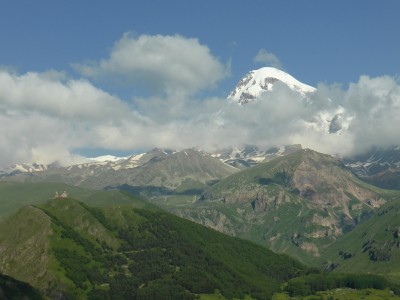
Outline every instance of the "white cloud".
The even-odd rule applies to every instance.
[[[0,167],[20,162],[32,162],[49,163],[55,160],[67,164],[83,159],[71,153],[77,148],[102,148],[111,153],[115,150],[131,151],[155,147],[178,149],[196,146],[208,150],[251,144],[266,147],[298,143],[321,152],[344,155],[362,151],[373,145],[386,145],[399,144],[400,138],[400,85],[397,79],[385,76],[374,78],[362,76],[357,83],[350,83],[348,90],[338,85],[319,85],[316,93],[307,101],[284,85],[277,83],[272,91],[264,94],[259,101],[241,106],[221,98],[196,98],[195,92],[213,85],[225,76],[228,68],[211,55],[208,48],[197,41],[179,36],[150,36],[144,35],[134,38],[126,34],[115,45],[108,59],[91,65],[80,65],[79,69],[87,76],[97,78],[115,75],[121,80],[134,83],[144,83],[164,92],[145,97],[132,99],[132,103],[128,103],[94,85],[86,79],[72,79],[65,73],[52,70],[43,73],[31,72],[19,74],[8,68],[0,68],[0,146],[1,150]],[[328,121],[340,111],[348,129],[336,134],[313,130],[322,122]],[[273,62],[275,57],[262,48],[257,58],[259,62]]]
[[[72,155],[67,155],[72,149],[82,147],[103,147],[107,146],[111,149],[119,149],[119,145],[109,145],[105,139],[98,135],[97,126],[106,126],[110,128],[120,128],[126,126],[124,119],[138,127],[151,122],[134,111],[123,101],[97,88],[85,80],[65,80],[65,76],[53,72],[39,73],[30,72],[22,75],[0,70],[0,145],[2,152],[0,159],[0,165],[4,166],[19,162],[30,162],[39,160],[48,162],[57,158],[61,162],[73,159]]]
[[[393,78],[386,76],[371,78],[367,76],[362,76],[358,83],[350,84],[348,91],[345,96],[345,104],[349,112],[354,115],[354,120],[351,125],[350,129],[354,137],[354,145],[355,151],[360,152],[364,149],[377,145],[385,146],[396,145],[400,144],[400,132],[399,128],[400,122],[400,83]]]
[[[321,152],[343,155],[364,150],[373,145],[386,145],[397,144],[400,139],[400,84],[391,77],[368,78],[364,76],[356,83],[352,83],[347,91],[336,85],[319,85],[310,102],[304,102],[301,96],[283,85],[276,85],[272,92],[265,93],[259,101],[240,106],[225,99],[214,98],[200,99],[194,97],[178,95],[135,100],[136,111],[124,101],[101,90],[85,80],[73,80],[55,72],[42,74],[32,72],[20,75],[6,71],[0,71],[0,146],[2,150],[0,167],[19,162],[34,162],[49,163],[57,160],[66,164],[82,159],[70,153],[76,148],[96,148],[131,151],[155,147],[178,149],[196,146],[208,150],[251,144],[266,147],[297,143]],[[344,112],[343,119],[349,120],[349,130],[338,135],[319,132],[309,126],[305,126],[306,122],[314,122],[317,116],[322,116],[322,120],[331,118],[341,106]]]
[[[317,92],[313,95],[310,102],[305,102],[295,93],[284,86],[278,86],[272,92],[263,94],[263,98],[256,102],[252,102],[245,105],[222,105],[218,107],[210,107],[207,118],[200,121],[204,124],[196,126],[199,132],[192,126],[188,126],[192,136],[199,134],[196,138],[209,147],[222,146],[234,146],[242,144],[254,144],[265,147],[299,143],[306,147],[330,154],[336,154],[344,156],[363,152],[374,146],[381,146],[398,145],[400,140],[400,131],[398,127],[400,123],[400,83],[395,79],[387,76],[374,78],[361,76],[359,82],[350,84],[347,90],[335,84],[331,86],[320,85]],[[336,134],[328,134],[329,122],[339,112],[343,121],[343,130]],[[322,128],[321,122],[325,122],[326,128]],[[314,122],[314,126],[310,126],[310,122]],[[200,135],[202,129],[205,135]]]
[[[52,116],[64,119],[99,120],[103,121],[105,119],[116,114],[125,113],[127,110],[127,104],[94,86],[89,82],[85,80],[62,80],[57,76],[49,76],[49,72],[44,74],[31,72],[21,75],[0,71],[0,104],[21,111],[31,112],[36,111]]]
[[[178,35],[171,36],[153,35],[142,35],[134,37],[127,33],[113,46],[109,58],[90,65],[78,64],[74,64],[75,68],[85,76],[93,78],[116,78],[134,85],[144,85],[151,90],[166,92],[167,94],[194,93],[200,90],[214,86],[220,80],[229,74],[229,67],[224,65],[215,57],[210,52],[208,47],[199,43],[198,39],[188,38]]]
[[[282,65],[279,59],[275,54],[271,53],[266,50],[262,48],[253,59],[255,63],[262,63],[260,64],[271,66],[280,69],[282,69]]]

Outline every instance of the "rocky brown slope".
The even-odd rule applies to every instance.
[[[310,256],[319,256],[322,249],[333,243],[336,239],[370,216],[393,195],[389,193],[362,182],[337,159],[311,150],[305,149],[284,157],[267,162],[229,176],[205,191],[199,201],[192,207],[176,210],[177,214],[222,231],[254,240],[277,251],[288,253],[306,261]]]

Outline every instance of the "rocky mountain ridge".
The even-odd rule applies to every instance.
[[[269,101],[262,96],[273,93],[277,85],[285,86],[299,96],[295,98],[310,108],[319,100],[313,97],[317,91],[317,89],[299,81],[289,74],[276,68],[267,67],[251,71],[243,77],[229,95],[227,100],[250,106],[252,101]],[[386,188],[400,188],[400,147],[394,146],[387,148],[377,148],[363,155],[354,157],[348,157],[343,160],[357,175],[371,183]],[[90,174],[97,174],[112,170],[126,170],[135,168],[144,164],[154,155],[170,155],[177,151],[171,151],[160,149],[155,149],[145,153],[137,153],[127,157],[104,156],[95,158],[89,158],[83,163],[67,166],[71,174],[75,172],[79,173],[86,172]],[[246,168],[272,159],[291,152],[291,146],[283,146],[278,144],[276,148],[266,149],[260,149],[254,146],[246,145],[241,148],[222,149],[209,154],[224,162],[240,169]],[[331,99],[326,99],[329,108],[323,110],[317,109],[314,116],[299,122],[299,126],[304,126],[305,129],[325,134],[341,134],[349,130],[352,118],[346,114],[345,109],[339,105],[333,105]],[[14,180],[13,177],[19,174],[28,173],[34,176],[38,172],[43,172],[55,169],[60,169],[60,165],[56,162],[49,164],[37,163],[16,164],[8,168],[0,169],[0,178]]]
[[[65,167],[54,168],[38,172],[29,172],[1,178],[5,181],[30,182],[62,182],[67,184],[89,188],[98,189],[121,188],[126,187],[158,193],[169,193],[179,188],[182,190],[189,189],[203,188],[207,185],[240,170],[202,151],[190,149],[175,152],[158,149],[154,149],[144,154],[141,154],[118,160],[112,161],[93,162]]]
[[[306,263],[311,263],[323,254],[324,249],[372,216],[383,206],[400,195],[395,191],[387,191],[371,186],[360,180],[335,157],[319,153],[309,149],[294,147],[278,148],[265,154],[278,156],[241,170],[224,163],[220,159],[203,152],[192,149],[176,152],[157,149],[141,157],[143,164],[137,167],[128,169],[109,170],[92,169],[93,173],[82,173],[71,178],[69,173],[75,170],[62,169],[64,173],[54,173],[54,170],[15,176],[30,182],[37,180],[48,181],[71,181],[82,186],[100,189],[119,189],[147,196],[151,203],[158,205],[177,215],[222,232],[254,241],[275,251],[289,254]],[[241,159],[248,155],[263,154],[258,149],[247,147],[245,151],[228,151],[225,158],[237,155]],[[82,171],[88,172],[82,167],[76,169]],[[53,186],[49,195],[54,195]]]
[[[394,197],[399,197],[398,193],[392,194],[369,185],[361,181],[338,160],[331,156],[318,153],[308,149],[303,149],[289,155],[272,160],[234,174],[222,180],[204,191],[196,207],[175,208],[174,213],[226,233],[248,238],[279,252],[284,252],[304,261],[310,260],[310,257],[319,257],[324,248],[333,243],[344,234],[375,213],[377,209]]]
[[[18,164],[11,167],[0,170],[0,180],[18,180],[17,178],[28,178],[32,181],[40,174],[46,173],[51,174],[65,173],[67,177],[72,177],[78,174],[87,174],[81,176],[86,176],[121,170],[127,170],[142,166],[149,161],[167,157],[179,152],[179,151],[160,149],[157,148],[144,153],[134,154],[127,157],[104,156],[97,158],[89,158],[86,162],[78,164],[62,167],[56,162],[48,165],[35,163],[31,164]],[[362,155],[358,155],[351,157],[338,158],[360,178],[372,184],[382,188],[395,189],[400,189],[400,146],[389,146],[391,147],[381,148],[376,147]],[[230,148],[218,150],[208,154],[224,163],[232,166],[238,169],[245,169],[276,158],[290,154],[302,148],[301,145],[291,145],[276,147],[265,149],[250,145],[246,145],[241,148]],[[200,153],[206,153],[205,151],[193,149],[187,151],[197,151]],[[71,180],[69,184],[75,184]]]
[[[388,147],[375,147],[366,153],[349,158],[343,159],[346,166],[353,170],[354,173],[362,179],[372,184],[382,188],[393,189],[400,189],[400,146],[392,146]]]

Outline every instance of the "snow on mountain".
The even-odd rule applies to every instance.
[[[56,167],[56,163],[50,165],[34,163],[31,164],[27,163],[22,163],[20,164],[15,164],[7,168],[0,170],[0,177],[12,176],[17,174],[35,172],[43,171]]]
[[[141,153],[125,157],[119,157],[110,155],[106,155],[92,158],[88,158],[88,162],[76,165],[70,166],[66,169],[71,170],[74,168],[80,168],[78,169],[89,168],[101,167],[104,169],[109,169],[116,170],[134,168],[142,164],[141,159],[146,153]]]
[[[124,169],[135,168],[143,163],[140,159],[147,153],[142,153],[124,157],[119,157],[110,155],[98,156],[100,157],[87,158],[87,161],[83,163],[71,165],[65,167],[68,171],[89,169],[93,171],[93,170],[97,168],[117,170]],[[7,177],[20,174],[46,171],[52,169],[61,168],[57,163],[53,163],[49,165],[43,164],[33,163],[31,164],[25,163],[23,164],[16,164],[4,169],[0,169],[0,177]]]
[[[374,175],[384,172],[391,168],[394,169],[400,169],[400,146],[391,146],[390,147],[380,148],[376,147],[365,153],[351,158],[344,159],[344,163],[354,171],[358,176],[363,177]]]
[[[25,177],[29,179],[37,173],[39,179],[46,175],[51,176],[56,174],[66,177],[77,178],[77,177],[85,179],[106,174],[110,171],[115,171],[133,169],[162,160],[176,153],[181,153],[180,155],[185,158],[189,154],[188,150],[177,152],[170,150],[154,149],[146,153],[136,154],[126,157],[118,157],[109,155],[92,158],[88,158],[87,162],[66,167],[62,167],[55,163],[49,165],[41,164],[16,164],[6,169],[0,170],[0,176],[1,180],[11,180]],[[349,158],[342,158],[343,163],[361,178],[370,183],[383,188],[400,189],[400,146],[393,146],[385,148],[375,148],[364,154]],[[210,155],[221,160],[222,162],[238,169],[245,169],[264,162],[292,153],[301,149],[301,145],[295,145],[276,147],[268,149],[261,149],[255,146],[248,145],[240,148],[229,148],[213,152],[209,154],[203,151],[194,149],[190,150],[201,155]],[[325,119],[331,116],[324,116]]]
[[[244,77],[239,82],[234,90],[229,94],[228,99],[235,101],[241,104],[256,100],[258,98],[266,91],[271,91],[277,82],[281,82],[285,84],[293,90],[298,92],[304,96],[317,90],[313,87],[302,83],[290,75],[278,69],[271,67],[265,67],[260,69],[251,71]]]
[[[388,147],[375,147],[366,153],[348,158],[343,159],[344,164],[351,169],[357,176],[371,184],[387,189],[400,189],[400,146],[392,146]]]
[[[228,164],[237,168],[242,169],[250,167],[262,162],[266,162],[278,157],[284,156],[302,149],[301,145],[293,145],[277,147],[274,147],[267,150],[261,149],[255,146],[248,145],[241,148],[230,148],[218,151],[211,155],[218,158],[222,161]]]
[[[308,128],[313,130],[319,132],[330,134],[340,134],[346,131],[350,126],[352,118],[351,116],[347,116],[345,110],[341,105],[337,107],[330,110],[325,110],[319,111],[309,120],[304,120],[303,124]]]
[[[121,160],[129,158],[127,157],[118,157],[110,155],[103,155],[105,156],[101,156],[92,158],[88,158],[88,160],[95,162],[115,162]]]
[[[273,90],[275,84],[279,82],[286,85],[292,90],[299,93],[308,105],[313,106],[312,94],[316,92],[316,88],[305,84],[299,81],[287,73],[278,69],[270,67],[265,67],[260,69],[251,71],[241,79],[233,91],[229,94],[227,99],[242,105],[254,101],[261,99],[263,94]],[[340,134],[348,129],[352,120],[351,116],[347,116],[345,110],[342,106],[333,104],[330,99],[326,100],[332,104],[329,109],[317,111],[312,117],[302,122],[305,127],[315,131],[327,134]]]

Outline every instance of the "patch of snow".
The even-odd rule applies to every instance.
[[[101,156],[92,158],[87,158],[91,161],[98,162],[114,162],[126,159],[129,157],[118,157],[110,155],[103,155],[105,156]]]
[[[286,150],[286,147],[284,146],[280,146],[278,152],[276,154],[280,156],[282,156]]]
[[[140,154],[130,156],[132,157],[127,158],[132,161],[136,161],[140,160],[140,158],[144,156],[146,153],[142,153]]]
[[[265,157],[263,156],[254,156],[256,157],[252,157],[252,160],[257,161],[255,162],[259,163],[265,160]]]

